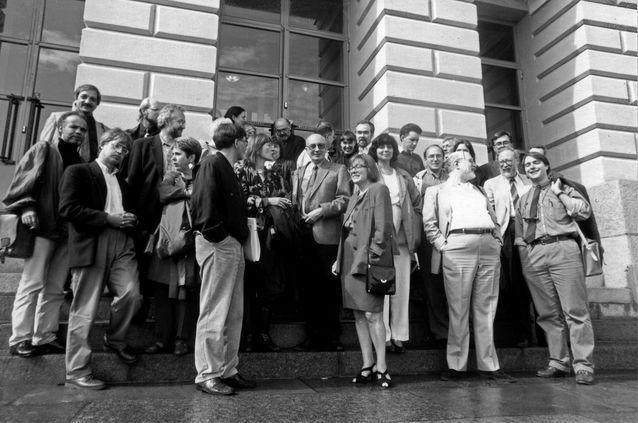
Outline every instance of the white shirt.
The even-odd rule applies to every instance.
[[[450,230],[460,229],[494,228],[495,225],[487,210],[487,199],[478,189],[468,182],[466,182],[452,187],[453,191],[450,196],[452,213],[450,226]]]
[[[109,214],[117,214],[124,213],[123,203],[121,190],[116,175],[117,169],[111,172],[108,169],[100,160],[95,160],[101,169],[106,182],[107,192],[104,211]]]

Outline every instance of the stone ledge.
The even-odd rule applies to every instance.
[[[151,29],[155,14],[154,5],[136,1],[120,0],[90,0],[85,2],[84,17],[84,21],[88,27],[119,31],[147,35],[151,35]]]
[[[589,303],[602,303],[609,304],[607,303],[620,304],[630,304],[634,303],[631,290],[628,288],[601,288],[589,288],[587,291]]]
[[[138,0],[138,1],[155,4],[162,5],[171,6],[183,9],[187,9],[200,11],[211,12],[215,13],[219,11],[220,4],[220,0]],[[97,0],[100,1],[105,1],[103,0]]]
[[[168,38],[180,41],[189,41],[200,43],[215,45],[218,37],[218,16],[213,13],[206,13],[163,6],[158,6],[156,15],[154,35],[161,37]]]

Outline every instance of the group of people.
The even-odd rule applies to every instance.
[[[294,134],[293,123],[283,117],[274,121],[269,135],[255,131],[242,107],[234,106],[211,124],[210,141],[181,136],[186,124],[183,107],[146,98],[141,102],[137,126],[126,131],[107,127],[92,117],[102,97],[95,85],[78,86],[71,112],[51,113],[38,142],[21,158],[3,204],[36,234],[33,255],[26,260],[13,307],[10,353],[23,357],[49,353],[66,353],[66,386],[103,390],[105,383],[92,375],[89,335],[105,285],[113,296],[110,321],[102,343],[128,365],[138,361],[138,353],[125,342],[130,323],[146,319],[151,298],[155,298],[155,341],[144,353],[186,354],[194,344],[197,389],[210,394],[230,395],[256,384],[237,372],[239,349],[280,351],[268,332],[273,310],[286,292],[297,302],[306,323],[306,341],[296,349],[342,351],[340,309],[352,309],[364,365],[352,382],[392,386],[385,351],[401,353],[410,337],[409,303],[414,264],[425,289],[428,329],[433,339],[446,346],[447,364],[442,380],[455,380],[466,376],[470,341],[470,312],[479,374],[488,379],[511,382],[516,380],[501,371],[494,343],[493,325],[498,307],[505,308],[524,347],[532,337],[531,296],[539,325],[546,333],[550,356],[548,367],[538,371],[538,377],[564,377],[572,364],[579,384],[593,383],[593,336],[577,239],[577,222],[586,221],[596,231],[585,188],[552,172],[544,151],[530,150],[521,161],[508,132],[497,133],[491,141],[495,161],[477,168],[471,142],[450,137],[425,149],[422,160],[415,152],[422,129],[412,122],[401,127],[398,141],[390,134],[375,135],[373,122],[364,121],[337,137],[331,124],[322,120],[306,139]],[[388,296],[367,293],[366,281],[371,263],[394,267],[396,292]],[[59,314],[69,273],[73,295],[66,342],[57,338]],[[244,248],[249,238],[248,218],[254,218],[261,255],[245,261]]]

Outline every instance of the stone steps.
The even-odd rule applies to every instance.
[[[258,379],[287,378],[315,378],[352,376],[361,368],[361,358],[359,349],[349,349],[342,352],[308,352],[240,353],[240,372]],[[145,384],[175,382],[192,382],[195,376],[193,354],[178,357],[168,354],[142,355],[137,363],[130,366],[121,363],[114,354],[98,352],[92,356],[92,368],[96,376],[112,383],[141,383]],[[0,356],[0,387],[19,383],[34,384],[60,384],[64,382],[64,355],[48,355],[26,359],[12,356]],[[417,374],[439,373],[446,367],[444,350],[409,349],[404,355],[388,354],[388,365],[393,376]],[[638,344],[606,344],[598,344],[595,354],[597,370],[633,370],[638,368]],[[497,349],[502,370],[513,373],[534,371],[547,365],[547,349],[538,347],[522,349],[510,348]],[[474,350],[470,354],[470,371],[474,370],[473,364]]]

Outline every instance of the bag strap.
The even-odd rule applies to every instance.
[[[372,242],[374,234],[374,219],[371,219],[370,231],[370,235],[368,243],[370,245]],[[392,246],[392,235],[390,235],[389,246],[391,259],[392,261],[392,266],[394,266],[394,258]],[[370,261],[370,249],[368,245],[367,263],[369,267]]]
[[[188,201],[189,200],[184,200],[185,208],[185,209],[187,213],[187,220],[188,218],[190,228],[192,229],[193,226],[190,211],[190,207]]]
[[[580,227],[575,219],[572,219],[572,220],[575,224],[580,238],[582,243],[583,243],[586,248],[589,248],[589,244],[588,240],[582,231]]]

